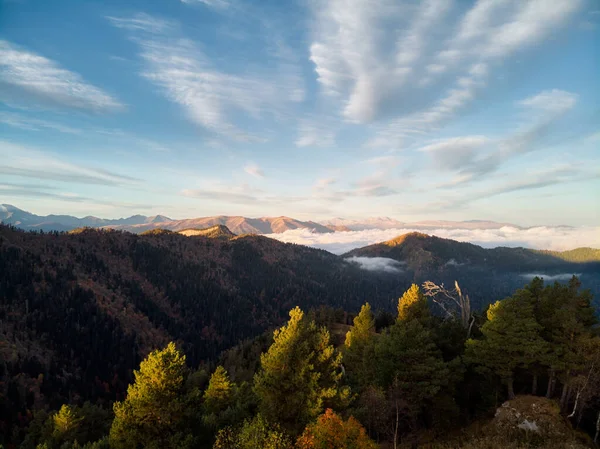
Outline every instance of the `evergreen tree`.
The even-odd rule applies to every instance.
[[[261,367],[255,378],[254,388],[259,400],[259,410],[268,421],[280,424],[294,433],[300,432],[305,425],[321,413],[327,401],[332,401],[342,393],[338,385],[341,375],[341,355],[336,353],[329,341],[329,332],[324,328],[318,328],[314,322],[308,320],[297,306],[290,311],[290,319],[286,325],[275,331],[273,343],[267,352],[261,355]]]
[[[399,321],[384,332],[378,340],[375,346],[374,361],[375,377],[380,387],[387,389],[395,383],[395,389],[401,392],[403,397],[416,412],[424,406],[426,401],[431,400],[448,381],[449,374],[448,369],[432,339],[430,332],[418,320],[414,319],[407,322]]]
[[[218,366],[215,371],[211,376],[208,386],[204,394],[204,404],[205,408],[208,413],[217,413],[227,408],[231,402],[233,394],[233,387],[226,370],[222,366]]]
[[[536,278],[524,288],[531,293],[535,301],[536,318],[543,327],[541,335],[549,344],[549,351],[544,364],[550,368],[550,378],[547,391],[547,396],[552,396],[555,379],[560,379],[565,386],[568,382],[570,374],[578,369],[584,360],[580,351],[580,340],[586,338],[593,325],[597,322],[594,309],[591,303],[592,298],[589,291],[579,291],[581,285],[579,279],[574,276],[567,285],[557,283],[544,287],[541,278]]]
[[[345,345],[348,349],[354,345],[358,345],[363,344],[369,341],[375,331],[375,323],[369,302],[362,306],[360,311],[353,321],[353,326],[351,330],[346,333]]]
[[[398,314],[397,318],[398,320],[407,322],[413,319],[415,319],[425,326],[428,326],[431,318],[430,310],[426,298],[421,291],[418,285],[412,284],[410,288],[405,292],[398,302]]]
[[[52,436],[58,448],[64,442],[72,442],[77,440],[79,427],[83,418],[83,417],[77,415],[76,411],[71,406],[64,404],[58,412],[52,417],[53,425],[53,432]]]
[[[375,330],[375,323],[369,302],[362,306],[360,313],[353,319],[354,326],[346,333],[345,345],[343,359],[347,374],[352,385],[363,386],[369,383],[371,370],[369,366],[371,362],[369,353],[371,349],[370,345],[372,341]]]
[[[244,391],[238,388],[236,384],[230,381],[227,371],[222,366],[218,366],[211,377],[207,388],[204,393],[203,414],[202,418],[205,425],[212,429],[218,429],[234,423],[243,412],[243,408],[242,404],[236,404],[244,395]],[[246,385],[242,385],[242,389],[246,389]]]
[[[527,369],[537,363],[546,359],[548,351],[547,343],[539,336],[542,328],[535,319],[533,302],[531,292],[524,289],[518,291],[511,297],[497,302],[489,307],[487,314],[488,320],[481,328],[483,339],[477,340],[471,339],[467,341],[466,357],[469,362],[474,364],[484,370],[496,374],[507,386],[509,399],[514,399],[514,391],[513,386],[515,370],[519,368]]]
[[[110,431],[110,444],[112,448],[121,449],[148,448],[153,449],[178,449],[189,447],[193,438],[186,430],[186,414],[190,412],[184,388],[186,374],[185,357],[176,348],[172,341],[165,349],[152,352],[141,364],[139,371],[134,371],[135,383],[129,386],[127,398],[123,401],[114,403],[115,418]]]

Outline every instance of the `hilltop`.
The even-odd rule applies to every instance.
[[[519,272],[535,269],[560,269],[566,265],[573,263],[600,263],[600,250],[589,248],[579,248],[563,252],[535,250],[526,248],[516,248],[500,247],[487,249],[477,245],[465,242],[460,242],[416,232],[411,232],[383,242],[355,249],[344,254],[343,257],[386,257],[404,263],[409,267],[416,271],[433,270],[442,270],[446,268],[464,266]]]

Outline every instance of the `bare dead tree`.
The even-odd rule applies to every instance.
[[[438,305],[448,318],[456,319],[458,314],[461,323],[467,332],[467,337],[469,339],[475,319],[471,309],[470,299],[468,295],[464,295],[457,281],[455,281],[453,289],[446,289],[443,284],[438,285],[431,281],[425,281],[422,286],[424,291],[424,295],[431,298],[434,303]]]

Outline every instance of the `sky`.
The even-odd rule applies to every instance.
[[[600,8],[599,0],[363,0],[242,1],[238,0],[121,0],[117,1],[59,0],[0,0],[0,201],[39,214],[93,215],[110,218],[140,214],[163,214],[175,219],[213,215],[284,216],[317,220],[338,217],[388,216],[404,221],[485,219],[527,225],[595,226],[600,224]]]

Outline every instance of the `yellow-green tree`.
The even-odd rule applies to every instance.
[[[370,339],[375,331],[375,323],[371,307],[369,303],[365,303],[362,307],[358,315],[354,318],[352,329],[347,332],[345,340],[345,346],[349,348],[356,344],[360,345],[370,340]]]
[[[369,303],[367,303],[362,306],[360,313],[353,319],[353,327],[347,332],[344,346],[343,359],[347,374],[352,385],[361,387],[367,384],[371,380],[369,375],[371,372],[370,366],[371,362],[369,353],[371,349],[371,345],[375,331],[375,321]]]
[[[258,397],[260,411],[269,422],[278,423],[293,433],[298,433],[312,420],[322,412],[327,401],[331,401],[341,394],[338,384],[341,377],[341,357],[330,343],[329,332],[324,328],[318,328],[314,322],[306,318],[300,309],[296,307],[290,311],[290,318],[287,324],[275,331],[273,343],[266,353],[261,354],[261,368],[255,376],[254,389]]]
[[[417,320],[422,324],[426,326],[428,325],[431,317],[429,307],[426,298],[421,291],[418,285],[412,284],[410,288],[405,292],[398,302],[398,320],[407,322],[413,319]]]
[[[230,380],[227,372],[223,366],[218,366],[210,378],[208,386],[203,396],[204,401],[203,408],[204,408],[203,419],[204,423],[209,427],[214,428],[222,427],[225,420],[222,416],[226,410],[231,407],[234,399],[235,390],[235,386]]]
[[[186,417],[189,410],[184,389],[186,373],[185,356],[178,351],[175,344],[171,342],[166,348],[152,352],[141,364],[139,371],[134,371],[135,383],[129,386],[126,400],[114,404],[115,417],[110,432],[110,444],[113,449],[145,448],[151,449],[186,448],[192,443],[192,437],[186,430]]]

